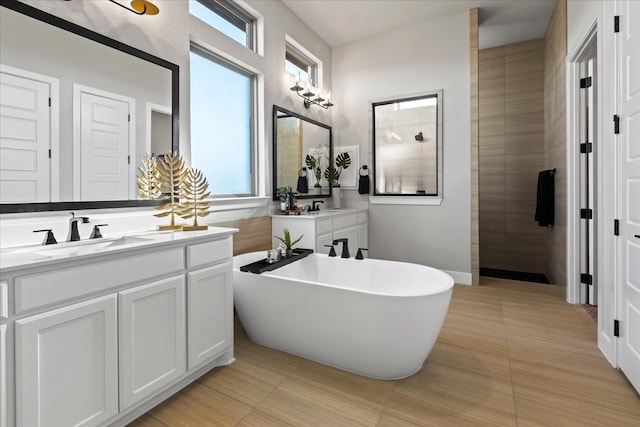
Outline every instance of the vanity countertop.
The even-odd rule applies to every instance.
[[[33,245],[2,248],[0,252],[0,267],[3,273],[26,267],[34,267],[87,258],[94,258],[121,252],[134,251],[155,246],[162,247],[189,240],[189,243],[196,243],[216,237],[226,238],[239,230],[234,228],[211,227],[207,230],[195,231],[149,231],[109,236],[99,239],[94,239],[75,242],[63,242],[51,245]]]
[[[368,210],[365,208],[346,208],[344,209],[329,209],[311,212],[305,211],[299,215],[274,214],[270,216],[273,218],[283,218],[298,219],[302,220],[307,219],[313,219],[325,217],[336,216],[358,213],[365,212]]]

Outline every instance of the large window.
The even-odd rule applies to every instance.
[[[253,173],[254,147],[255,75],[226,62],[192,45],[190,58],[191,166],[202,170],[209,182],[211,194],[218,197],[231,196],[247,196],[254,195],[255,181]]]
[[[375,195],[392,196],[433,196],[442,197],[442,90],[426,94],[380,102],[372,103],[373,119]]]
[[[189,10],[191,15],[195,16],[209,25],[225,34],[234,40],[254,50],[255,44],[254,36],[255,32],[255,19],[236,4],[229,0],[189,0]]]

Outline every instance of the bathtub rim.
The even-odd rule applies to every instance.
[[[383,297],[388,298],[406,298],[427,297],[447,292],[453,290],[455,283],[454,279],[448,274],[440,269],[420,264],[398,261],[387,260],[371,258],[366,258],[363,260],[348,259],[354,262],[366,262],[368,259],[372,261],[416,266],[437,272],[445,276],[447,283],[439,287],[435,290],[424,293],[417,293],[408,295],[377,292],[356,289],[339,286],[327,283],[299,279],[277,274],[278,269],[258,274],[240,271],[240,265],[236,266],[234,261],[233,265],[233,273],[238,273],[261,276],[285,280],[318,287],[326,287],[342,291]],[[257,260],[264,258],[264,251],[256,251],[234,256],[233,258],[246,256],[248,259],[250,255],[255,255]],[[308,257],[319,256],[327,259],[328,255],[315,252]],[[303,259],[298,261],[305,261]]]

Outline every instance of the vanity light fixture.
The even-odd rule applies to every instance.
[[[114,0],[110,0],[111,2],[116,4],[121,7],[134,13],[138,15],[157,15],[159,12],[159,8],[148,0],[132,0],[130,4],[131,8],[128,7]]]
[[[291,91],[295,91],[304,101],[303,102],[306,109],[309,109],[311,105],[316,105],[326,109],[334,105],[331,101],[330,92],[324,95],[322,93],[322,89],[313,87],[310,82],[306,82],[306,87],[301,86],[302,81],[296,80],[294,86],[290,88]]]

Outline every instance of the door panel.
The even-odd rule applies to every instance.
[[[81,197],[83,201],[98,200],[117,200],[128,199],[129,193],[128,189],[129,166],[128,162],[129,150],[129,121],[130,107],[129,103],[103,96],[82,92],[80,96],[80,155],[81,159],[80,174]]]
[[[16,400],[17,426],[89,426],[98,425],[118,413],[118,394],[117,383],[118,373],[116,295],[110,295],[20,320],[16,322]]]
[[[50,142],[50,120],[49,101],[51,89],[47,83],[2,72],[0,76],[0,203],[11,203],[50,202],[50,161],[49,156]]]
[[[621,302],[619,308],[621,327],[619,343],[619,366],[636,389],[640,392],[640,206],[640,4],[633,0],[624,0],[620,2],[621,30],[620,35],[621,69],[621,86],[620,167],[621,200],[620,213],[621,228],[620,233],[621,244],[620,259],[620,288]]]
[[[230,271],[231,271],[230,262],[216,266],[188,273],[187,298],[189,308],[188,315],[188,369],[190,370],[210,360],[232,346],[233,334],[233,300]]]
[[[184,276],[176,276],[124,291],[119,293],[120,369],[120,410],[124,410],[169,384],[183,374],[186,370],[185,293]]]

